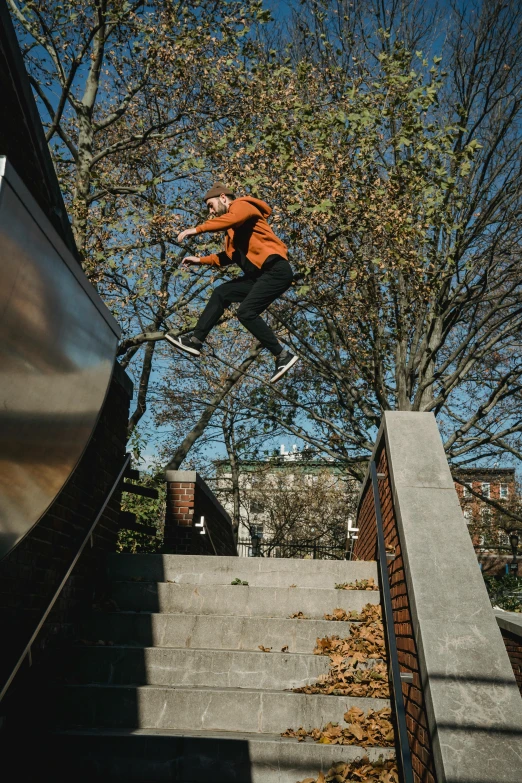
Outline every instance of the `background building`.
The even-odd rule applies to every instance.
[[[347,536],[347,527],[355,512],[359,482],[347,474],[344,465],[327,458],[319,458],[308,451],[299,452],[295,444],[289,452],[282,444],[278,455],[262,460],[250,460],[239,463],[235,481],[228,461],[217,462],[214,490],[231,516],[238,512],[237,525],[241,556],[252,555],[252,538],[259,540],[264,556],[281,556],[283,547],[301,556],[319,557],[327,552],[343,555]]]
[[[497,508],[482,500],[478,495],[491,500],[515,513],[520,513],[520,500],[516,482],[514,468],[467,468],[455,471],[454,476],[457,480],[455,485],[466,523],[480,562],[484,571],[490,574],[504,572],[506,563],[511,559],[511,549],[509,537],[509,531],[517,528],[517,522]]]
[[[346,473],[346,466],[329,458],[319,457],[308,450],[299,451],[295,445],[289,450],[282,444],[279,453],[267,459],[248,460],[238,463],[235,479],[229,463],[226,459],[217,463],[213,486],[223,505],[237,524],[240,556],[252,556],[256,547],[263,556],[292,555],[318,557],[325,553],[343,555],[349,530],[355,517],[360,483]],[[478,559],[485,573],[502,574],[513,556],[508,533],[518,524],[481,498],[489,499],[516,513],[520,511],[514,468],[470,468],[454,471],[455,486]]]

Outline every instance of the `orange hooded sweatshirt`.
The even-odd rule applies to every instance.
[[[200,259],[201,263],[210,265],[223,266],[234,262],[244,266],[240,259],[245,257],[252,264],[260,270],[267,257],[276,254],[286,259],[288,255],[286,246],[274,233],[266,221],[272,211],[271,207],[262,200],[250,196],[235,199],[231,204],[227,213],[207,221],[196,227],[196,233],[226,231],[225,240],[225,249],[223,253],[209,255]]]

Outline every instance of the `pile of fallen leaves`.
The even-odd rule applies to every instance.
[[[345,609],[337,608],[330,614],[325,614],[323,619],[333,621],[358,621],[365,622],[369,620],[373,621],[382,619],[382,610],[380,604],[372,604],[368,603],[359,613],[357,610],[351,610],[347,612]]]
[[[384,708],[378,711],[370,710],[366,713],[354,706],[344,714],[344,719],[348,726],[342,727],[336,723],[329,723],[321,729],[317,728],[307,730],[302,727],[296,730],[288,729],[280,736],[295,738],[302,742],[308,737],[320,744],[347,745],[390,747],[394,745],[394,732],[391,720],[391,708]]]
[[[330,667],[328,673],[320,676],[316,683],[293,689],[300,693],[382,698],[389,698],[389,686],[384,635],[384,629],[382,621],[381,607],[368,604],[361,613],[367,618],[362,622],[350,625],[350,636],[344,639],[337,636],[318,638],[313,654],[330,656]]]
[[[372,666],[362,668],[354,666],[342,659],[332,665],[328,674],[322,675],[316,683],[295,688],[294,692],[310,694],[316,694],[378,698],[388,698],[390,694],[389,687],[387,665],[383,663],[378,663]]]
[[[362,759],[348,763],[342,762],[333,765],[326,774],[321,773],[315,778],[307,778],[296,783],[399,783],[399,775],[396,760],[381,761],[370,763],[368,757],[363,757]]]
[[[344,657],[354,657],[359,661],[363,661],[368,658],[373,659],[381,659],[386,657],[384,630],[380,605],[376,606],[370,617],[356,624],[351,625],[349,631],[350,635],[344,639],[337,636],[318,638],[314,654],[342,655]]]
[[[334,584],[336,589],[350,590],[367,591],[375,591],[380,590],[378,586],[375,582],[373,578],[358,580],[354,582],[338,583]]]

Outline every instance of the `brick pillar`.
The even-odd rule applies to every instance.
[[[164,552],[172,554],[189,554],[192,550],[193,523],[196,479],[196,471],[181,471],[167,470],[166,475],[167,488],[166,501],[166,512],[164,536]]]

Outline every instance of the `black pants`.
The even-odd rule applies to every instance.
[[[275,356],[281,354],[282,348],[271,328],[264,322],[260,315],[273,301],[279,297],[290,287],[293,277],[291,267],[287,260],[280,256],[273,256],[266,260],[258,275],[254,276],[247,275],[241,278],[224,283],[216,288],[199,319],[192,336],[203,342],[230,304],[236,302],[242,302],[237,311],[238,320],[257,338],[257,340]]]

